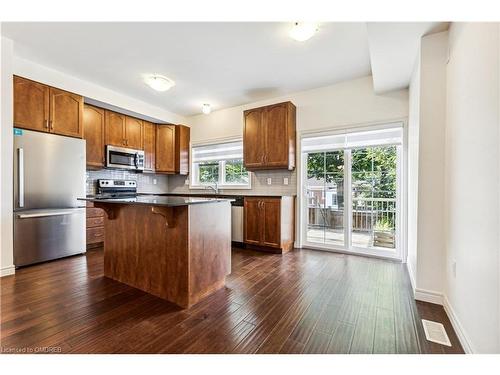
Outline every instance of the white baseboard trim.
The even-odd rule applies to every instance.
[[[422,289],[417,288],[416,290],[415,288],[414,295],[415,299],[420,301],[441,305],[443,305],[443,294],[438,292]]]
[[[406,265],[410,280],[412,289],[415,296],[416,286],[415,275],[410,263],[406,261]]]
[[[15,266],[14,265],[10,266],[4,267],[0,269],[0,277],[8,276],[11,275],[15,274]]]
[[[444,309],[449,318],[455,332],[466,354],[473,354],[474,352],[471,343],[469,339],[455,312],[446,296],[442,299],[444,300]]]

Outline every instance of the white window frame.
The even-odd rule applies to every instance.
[[[328,251],[365,255],[380,258],[392,259],[401,261],[405,261],[407,254],[406,240],[407,236],[407,226],[406,215],[407,209],[406,162],[406,129],[407,119],[401,119],[387,122],[367,124],[362,124],[358,126],[352,126],[340,129],[325,131],[318,131],[304,132],[299,135],[300,168],[301,189],[298,192],[300,218],[298,231],[300,238],[300,247]],[[344,210],[344,221],[347,227],[344,233],[344,246],[330,244],[326,245],[307,241],[307,218],[308,218],[306,197],[307,165],[306,153],[303,153],[301,149],[302,139],[314,136],[325,136],[349,133],[354,132],[375,130],[391,128],[394,127],[402,127],[402,144],[397,146],[397,187],[396,196],[397,204],[400,208],[398,218],[396,238],[396,251],[377,248],[363,248],[352,246],[351,231],[352,219],[348,213],[348,209]],[[344,191],[349,192],[345,197],[344,206],[349,208],[352,204],[350,178],[344,178]],[[351,169],[351,149],[338,148],[343,149],[345,153],[344,162],[346,171]]]
[[[193,152],[193,148],[204,146],[215,145],[232,142],[243,142],[242,137],[236,138],[227,138],[215,140],[210,142],[196,143],[191,145],[190,150],[190,155],[191,173],[189,181],[189,189],[206,189],[210,186],[216,185],[212,183],[198,183],[198,169],[192,157]],[[252,172],[248,171],[248,184],[242,184],[226,183],[226,173],[225,168],[226,164],[226,160],[218,160],[219,169],[219,173],[217,185],[219,189],[244,190],[251,189],[252,181]],[[243,159],[243,154],[241,158]]]

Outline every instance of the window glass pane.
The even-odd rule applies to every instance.
[[[232,160],[227,160],[225,164],[225,172],[226,176],[225,177],[226,181],[225,182],[229,184],[248,184],[248,172],[243,165],[243,159],[234,159]]]
[[[201,184],[205,184],[218,182],[219,178],[219,163],[209,162],[199,162],[198,165],[198,171],[199,181]]]

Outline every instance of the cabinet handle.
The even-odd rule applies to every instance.
[[[49,129],[53,130],[54,129],[53,125],[53,121],[51,119],[49,122]]]
[[[264,154],[264,162],[267,163],[268,159],[267,153],[265,156]]]
[[[45,123],[44,127],[48,129],[49,129],[49,121],[47,120],[44,121]]]

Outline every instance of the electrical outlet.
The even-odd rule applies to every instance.
[[[456,278],[457,269],[456,266],[457,268],[456,262],[454,259],[452,262],[452,273],[454,278]]]
[[[157,179],[155,178],[154,177],[152,181],[153,185],[156,185],[157,183]]]
[[[271,178],[267,178],[267,185],[272,185],[272,179]]]
[[[289,181],[288,177],[284,177],[283,182],[284,185],[289,185]]]

